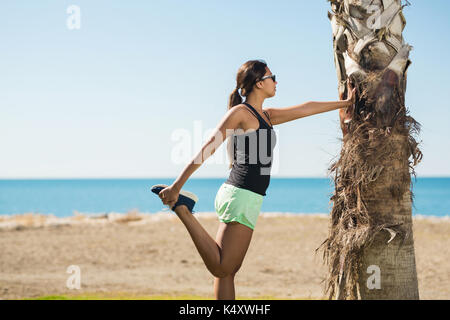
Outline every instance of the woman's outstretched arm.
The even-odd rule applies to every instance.
[[[237,107],[230,108],[216,127],[211,135],[204,144],[201,149],[186,166],[172,185],[164,189],[159,193],[160,197],[164,195],[163,203],[171,207],[176,203],[180,191],[182,187],[191,175],[212,155],[229,136],[233,134],[235,130],[239,128],[245,113],[244,114],[243,108]]]
[[[350,93],[348,98],[344,100],[328,102],[316,102],[314,101],[306,102],[302,104],[284,108],[270,108],[264,109],[268,112],[273,125],[279,124],[295,120],[301,118],[321,113],[343,108],[347,108],[353,104],[355,99],[355,89],[352,89],[350,84],[348,81],[348,92]]]

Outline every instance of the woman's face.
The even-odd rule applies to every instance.
[[[265,92],[268,97],[272,97],[275,96],[277,82],[272,80],[271,78],[267,78],[260,82],[262,86],[261,85],[261,89]],[[267,67],[266,68],[266,72],[264,76],[271,76],[272,74],[271,70]]]

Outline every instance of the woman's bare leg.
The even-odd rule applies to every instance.
[[[246,226],[239,223],[233,224],[220,223],[219,229],[217,237],[218,241],[216,242],[201,225],[197,219],[192,214],[183,204],[175,208],[175,212],[187,229],[195,245],[207,268],[215,277],[222,278],[231,275],[237,271],[241,265],[248,248],[252,236],[253,230]]]
[[[235,288],[234,283],[235,275],[241,266],[243,258],[242,259],[236,267],[231,274],[223,278],[215,277],[214,282],[214,291],[216,300],[235,300]],[[229,236],[235,236],[229,232],[233,228],[240,228],[246,236],[241,238],[244,243],[245,248],[245,252],[242,254],[245,256],[247,250],[253,233],[253,230],[241,224],[234,222],[226,224],[227,223],[220,222],[219,228],[216,237],[216,242],[221,249],[225,245],[231,240]],[[234,224],[237,227],[233,227]]]
[[[214,280],[214,289],[215,299],[218,300],[235,300],[235,293],[234,280],[235,274],[234,274],[221,278],[215,277]]]

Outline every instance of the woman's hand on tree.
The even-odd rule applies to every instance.
[[[356,88],[352,88],[351,81],[350,83],[350,79],[347,79],[347,97],[346,101],[350,103],[349,104],[350,106],[354,104],[356,100]]]

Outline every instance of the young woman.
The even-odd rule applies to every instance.
[[[272,160],[272,152],[275,145],[276,137],[273,126],[316,114],[349,107],[353,104],[355,91],[348,85],[348,99],[332,102],[309,102],[285,108],[263,108],[264,99],[275,96],[277,83],[275,77],[264,61],[252,60],[243,64],[238,70],[236,88],[231,94],[229,99],[228,110],[200,151],[170,186],[161,185],[152,191],[158,194],[164,204],[169,206],[175,212],[187,229],[197,249],[207,268],[215,278],[214,283],[215,299],[235,299],[234,278],[242,263],[250,243],[265,192],[269,185]],[[215,207],[220,222],[215,241],[192,214],[192,209],[197,199],[194,195],[181,189],[188,179],[215,150],[231,135],[234,140],[228,139],[228,151],[232,158],[232,167],[228,180],[223,183],[216,194]],[[246,98],[243,104],[242,97]]]

